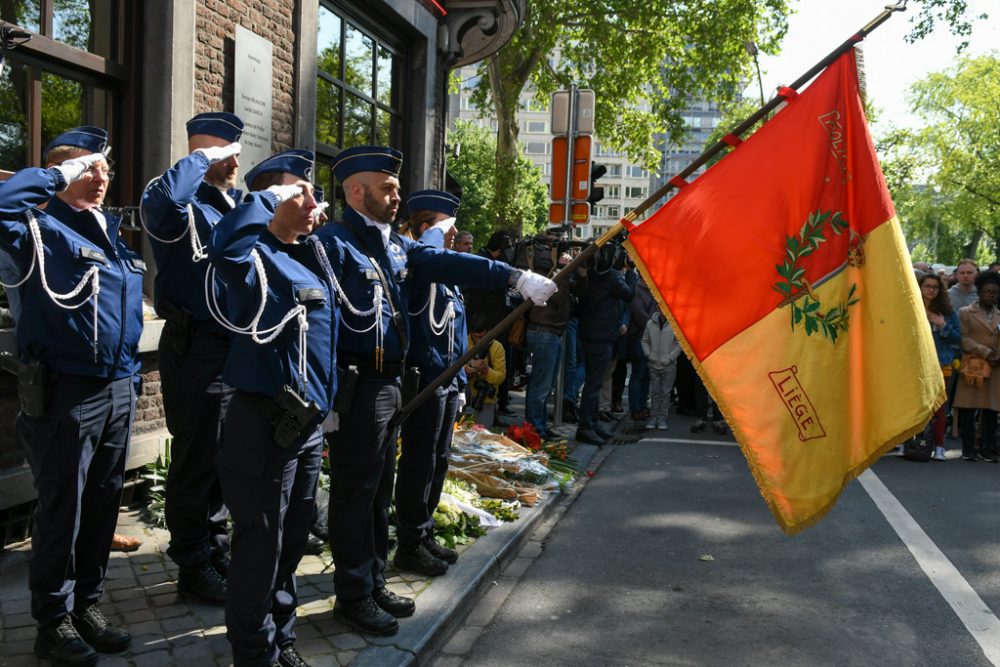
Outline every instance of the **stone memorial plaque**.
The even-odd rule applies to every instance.
[[[271,155],[272,125],[272,86],[273,82],[272,61],[273,46],[270,41],[240,26],[236,26],[235,43],[234,113],[242,119],[245,125],[240,141],[242,148],[240,163],[241,176],[247,173],[251,168]]]

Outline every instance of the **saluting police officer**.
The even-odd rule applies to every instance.
[[[465,377],[464,368],[450,383],[438,388],[404,423],[401,430],[401,445],[395,489],[395,500],[398,546],[393,562],[397,568],[431,576],[443,575],[458,558],[457,551],[438,544],[433,535],[433,514],[440,500],[447,469],[454,424],[464,398]],[[419,369],[421,390],[435,379],[467,350],[465,306],[458,286],[427,282],[413,277],[409,310],[411,342],[407,363]],[[456,233],[455,217],[460,204],[459,198],[447,192],[435,190],[424,190],[413,194],[406,200],[410,215],[407,232],[422,243],[437,248],[449,248]]]
[[[226,605],[226,624],[236,666],[276,665],[298,667],[306,664],[295,650],[296,568],[301,559],[310,527],[323,443],[321,424],[329,410],[336,389],[335,357],[338,323],[332,273],[323,247],[310,236],[320,213],[309,182],[315,157],[310,151],[292,150],[267,158],[245,177],[252,194],[219,222],[213,232],[208,256],[229,290],[228,325],[242,332],[235,336],[222,378],[236,390],[227,412],[219,464],[223,493],[234,523]]]
[[[233,114],[222,112],[200,113],[187,122],[189,154],[146,187],[140,213],[151,243],[158,270],[153,288],[156,312],[166,320],[159,344],[158,357],[167,427],[172,436],[170,468],[166,483],[165,519],[171,536],[167,553],[179,567],[177,593],[220,605],[224,602],[229,561],[228,513],[224,505],[215,460],[221,442],[223,417],[233,390],[222,381],[223,367],[230,348],[230,333],[211,316],[206,299],[207,246],[214,225],[239,201],[241,194],[236,188],[243,121]],[[219,304],[225,304],[225,293],[214,284],[208,286]]]
[[[371,634],[392,635],[399,629],[395,618],[413,615],[414,602],[387,591],[384,573],[388,548],[388,512],[393,486],[396,432],[388,426],[401,404],[401,377],[409,340],[408,319],[410,272],[425,281],[499,288],[509,282],[535,301],[544,302],[557,287],[543,276],[517,271],[505,264],[436,248],[401,237],[391,230],[400,202],[398,177],[403,155],[396,149],[366,145],[341,151],[333,164],[334,175],[343,185],[347,207],[341,221],[323,226],[316,234],[326,247],[340,283],[342,323],[337,358],[343,377],[357,375],[352,400],[338,400],[340,415],[349,414],[351,419],[341,419],[330,448],[331,488],[329,529],[335,568],[335,616],[352,627]]]
[[[142,328],[142,260],[118,236],[121,220],[100,210],[112,173],[107,159],[108,135],[102,128],[84,126],[59,135],[45,148],[46,169],[24,168],[0,186],[0,267],[16,322],[18,360],[8,359],[4,366],[18,365],[21,408],[14,427],[22,440],[38,492],[29,569],[32,615],[39,622],[34,653],[61,665],[95,665],[98,653],[118,653],[130,647],[130,634],[109,624],[99,607],[112,537],[115,529],[139,381],[138,344]]]

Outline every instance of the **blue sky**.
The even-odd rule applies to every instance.
[[[917,127],[920,121],[909,113],[905,95],[910,85],[930,72],[943,70],[954,64],[959,40],[951,36],[944,27],[938,27],[934,34],[913,44],[906,43],[904,36],[910,32],[910,20],[916,13],[915,2],[910,0],[908,10],[894,15],[863,41],[868,95],[882,111],[881,120],[899,126]],[[801,0],[797,4],[797,13],[789,18],[789,30],[784,40],[782,52],[777,56],[762,56],[761,61],[765,96],[769,97],[777,87],[791,82],[845,39],[876,16],[888,2],[884,0]],[[974,10],[990,10],[989,22],[980,21],[975,23],[968,53],[979,54],[1000,49],[1000,3],[995,0],[969,0]],[[758,88],[755,80],[746,95],[759,96]]]

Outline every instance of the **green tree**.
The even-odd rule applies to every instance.
[[[913,85],[909,99],[911,108],[926,124],[921,130],[892,130],[879,140],[887,179],[908,237],[922,242],[922,246],[937,254],[936,259],[953,263],[963,256],[977,257],[984,249],[979,246],[984,241],[995,258],[1000,247],[1000,135],[996,123],[996,109],[1000,107],[1000,58],[995,54],[963,58],[953,67],[945,71],[931,74]]]
[[[471,122],[457,121],[448,138],[449,145],[458,147],[458,156],[449,155],[447,163],[448,173],[463,186],[462,202],[458,215],[458,229],[472,232],[477,245],[482,246],[493,232],[506,227],[499,223],[495,200],[497,181],[497,171],[495,167],[496,139],[492,132]],[[528,159],[521,157],[516,160],[513,168],[520,184],[518,191],[505,209],[522,222],[523,234],[533,234],[543,229],[547,223],[548,209],[548,194],[540,172]]]
[[[547,101],[552,92],[574,82],[597,91],[596,132],[604,144],[627,153],[631,159],[653,169],[659,160],[652,136],[663,131],[674,144],[687,132],[680,113],[691,99],[725,100],[734,98],[744,85],[751,63],[744,43],[752,40],[765,52],[774,52],[785,30],[788,0],[694,0],[682,3],[671,0],[550,0],[529,3],[523,26],[503,49],[480,65],[480,78],[473,95],[478,109],[493,110],[498,121],[495,206],[502,226],[517,226],[518,220],[509,207],[521,185],[513,165],[519,155],[517,113],[527,88],[538,101]]]

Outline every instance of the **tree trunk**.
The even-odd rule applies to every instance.
[[[497,214],[497,229],[509,229],[520,236],[523,222],[515,215],[516,211],[514,204],[518,190],[518,174],[515,166],[519,156],[517,112],[522,85],[518,85],[508,77],[504,77],[504,55],[502,51],[489,63],[488,72],[498,127],[497,136],[495,188],[493,207]]]
[[[974,259],[976,256],[976,252],[983,236],[985,235],[984,231],[980,229],[976,229],[973,233],[971,239],[963,248],[964,258],[970,258]]]

